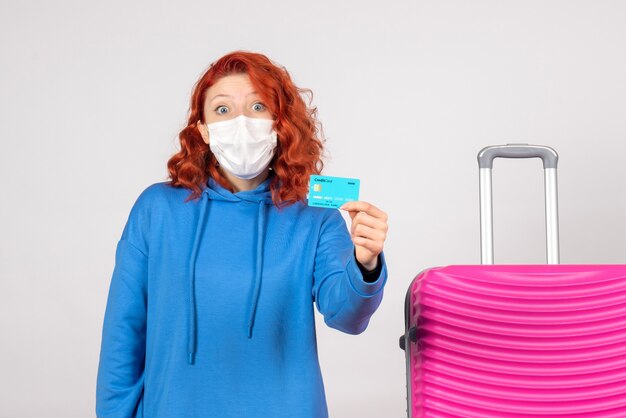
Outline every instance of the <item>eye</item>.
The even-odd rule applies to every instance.
[[[261,112],[266,110],[266,106],[259,102],[258,102],[254,104],[253,103],[252,109],[257,112]]]
[[[228,107],[224,106],[225,105],[221,105],[216,108],[215,107],[215,112],[220,115],[222,115],[228,113],[229,110]]]

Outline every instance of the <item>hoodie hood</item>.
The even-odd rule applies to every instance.
[[[200,198],[199,218],[196,229],[190,259],[188,337],[188,363],[194,364],[196,350],[197,326],[195,288],[195,270],[200,242],[205,230],[209,211],[212,201],[222,201],[235,203],[248,202],[257,204],[257,226],[254,276],[252,280],[252,298],[248,313],[247,336],[251,339],[262,283],[263,257],[267,211],[267,206],[273,204],[270,187],[273,176],[270,176],[256,188],[252,190],[233,193],[223,187],[210,176]]]

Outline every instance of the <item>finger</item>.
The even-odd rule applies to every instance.
[[[353,237],[353,243],[363,247],[370,251],[375,255],[377,255],[381,253],[383,249],[383,246],[381,242],[361,237]]]
[[[362,201],[351,201],[353,202],[348,202],[341,206],[340,209],[350,211],[354,211],[365,212],[370,215],[382,219],[387,220],[387,215],[386,213],[370,203]]]
[[[352,237],[360,237],[368,239],[375,240],[383,242],[386,237],[386,233],[382,231],[366,226],[362,224],[358,224],[352,233]]]
[[[388,231],[388,226],[386,222],[377,218],[371,216],[364,212],[358,212],[352,219],[351,232],[357,225],[362,224],[368,226],[372,228],[386,232]]]

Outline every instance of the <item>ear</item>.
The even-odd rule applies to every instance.
[[[196,127],[200,133],[202,137],[204,142],[208,145],[209,143],[209,135],[208,131],[206,127],[201,121],[202,120],[198,120],[196,124]]]

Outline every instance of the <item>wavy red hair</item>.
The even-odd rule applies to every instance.
[[[312,90],[299,88],[294,85],[289,74],[285,68],[277,65],[264,55],[246,51],[235,51],[224,56],[214,62],[196,83],[192,93],[187,125],[179,134],[181,150],[170,158],[167,164],[172,186],[188,188],[192,192],[187,200],[198,198],[210,176],[224,187],[234,192],[232,185],[220,172],[216,165],[217,160],[203,139],[196,125],[198,121],[205,122],[203,113],[206,91],[222,77],[233,74],[244,73],[249,76],[252,84],[275,119],[274,129],[277,133],[277,145],[274,156],[270,165],[275,173],[270,184],[273,202],[278,207],[304,200],[308,189],[309,175],[321,173],[322,165],[323,140],[320,135],[322,126],[317,119],[317,108],[311,106]],[[309,102],[308,106],[303,99],[302,95],[308,95]]]

